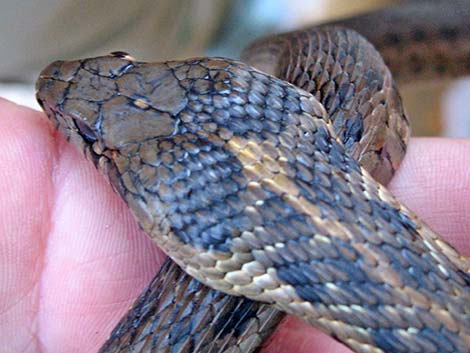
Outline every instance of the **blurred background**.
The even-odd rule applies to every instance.
[[[24,0],[20,1],[0,0],[2,7],[0,15],[0,48],[3,55],[0,61],[0,96],[39,110],[34,98],[34,81],[41,69],[54,60],[77,58],[99,55],[113,51],[126,51],[139,60],[154,61],[184,58],[201,55],[213,55],[237,58],[242,49],[252,40],[263,35],[295,29],[399,3],[399,0],[304,0],[242,0],[238,1],[222,0],[81,0]],[[452,82],[428,82],[408,85],[400,88],[408,112],[413,123],[413,135],[470,136],[470,114],[467,108],[470,101],[470,79],[463,78]]]

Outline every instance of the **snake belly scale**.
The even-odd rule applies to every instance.
[[[114,55],[68,62],[54,62],[42,72],[37,85],[39,102],[56,127],[104,172],[117,192],[124,198],[143,228],[187,273],[215,290],[265,303],[281,311],[298,316],[359,352],[468,352],[470,348],[470,286],[469,263],[398,201],[363,168],[367,168],[386,184],[404,153],[408,133],[406,120],[390,75],[371,45],[354,32],[335,27],[326,27],[308,34],[327,44],[326,59],[321,49],[318,58],[333,69],[327,74],[314,65],[307,68],[317,79],[307,81],[321,87],[318,97],[332,112],[328,114],[323,104],[308,92],[237,61],[218,58],[201,58],[152,64],[130,60],[127,56]],[[363,128],[381,115],[386,117],[385,123]],[[335,45],[340,61],[330,62]],[[381,159],[386,159],[385,168],[376,167]],[[328,95],[335,85],[338,96]],[[360,62],[350,61],[366,53]],[[374,133],[379,138],[367,140]]]

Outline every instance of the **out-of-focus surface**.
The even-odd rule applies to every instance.
[[[156,61],[202,55],[217,55],[237,58],[242,48],[254,39],[263,35],[295,29],[398,3],[400,0],[292,0],[288,2],[279,0],[244,0],[233,2],[226,0],[145,0],[128,1],[120,0],[85,1],[61,0],[36,0],[14,1],[2,1],[2,11],[0,15],[0,48],[4,54],[0,64],[0,96],[34,108],[39,109],[34,97],[33,81],[40,69],[53,60],[93,56],[116,50],[127,51],[140,60]],[[409,85],[400,89],[413,126],[413,135],[470,136],[470,114],[467,109],[470,96],[470,79],[454,82],[428,82]]]
[[[456,137],[470,137],[470,114],[469,110],[470,100],[470,78],[466,77],[456,81],[450,85],[448,89],[444,93],[442,104],[442,111],[447,118],[443,120],[443,130],[446,135]]]
[[[167,60],[173,58],[182,58],[195,53],[202,53],[212,40],[212,37],[224,20],[224,14],[230,13],[230,1],[226,0],[132,0],[84,0],[80,1],[68,0],[3,0],[0,15],[0,46],[3,56],[0,62],[0,79],[5,80],[33,80],[37,72],[51,61],[59,59],[69,59],[87,56],[95,56],[112,51],[132,51],[133,55],[143,60]]]
[[[40,110],[40,108],[35,98],[35,91],[33,83],[0,83],[0,97],[4,98],[22,105],[30,107],[35,109]]]

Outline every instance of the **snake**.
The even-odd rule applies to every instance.
[[[104,174],[115,191],[125,200],[143,230],[171,257],[113,332],[100,352],[247,352],[256,351],[286,313],[297,316],[358,352],[470,352],[470,259],[457,252],[385,188],[405,155],[410,129],[393,76],[376,47],[389,63],[401,52],[411,65],[389,66],[399,80],[408,81],[417,72],[425,77],[462,75],[470,66],[470,47],[463,45],[470,34],[469,7],[462,1],[441,3],[432,1],[383,10],[330,24],[260,39],[244,50],[241,61],[215,57],[200,57],[156,63],[139,62],[124,52],[71,61],[56,61],[41,71],[36,85],[38,102],[56,129]],[[393,33],[384,23],[391,23],[399,29]],[[456,43],[455,50],[448,50],[448,42]]]

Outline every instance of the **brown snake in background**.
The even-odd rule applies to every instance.
[[[151,64],[135,61],[123,53],[69,62],[57,61],[43,70],[37,84],[37,99],[55,126],[104,172],[116,191],[124,198],[145,231],[187,274],[169,260],[113,333],[101,352],[249,352],[255,350],[287,312],[302,318],[358,352],[470,352],[470,260],[460,255],[381,186],[390,180],[404,155],[410,129],[391,75],[377,51],[362,36],[344,27],[328,26],[263,39],[250,46],[243,55],[243,63],[223,58],[200,58]],[[338,23],[361,31],[380,49],[387,62],[407,56],[410,65],[390,66],[402,80],[409,80],[413,70],[426,78],[440,74],[456,77],[470,68],[470,7],[463,0],[449,3],[426,2],[380,11]],[[385,22],[398,31],[384,35]]]

